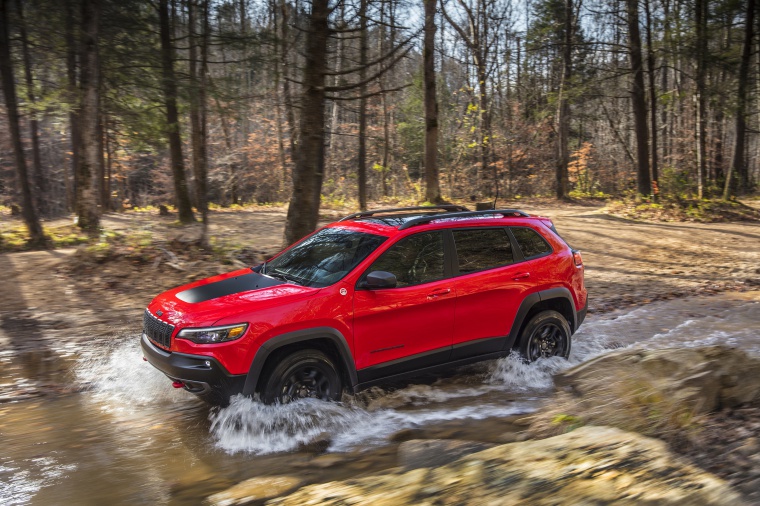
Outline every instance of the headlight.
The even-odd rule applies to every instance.
[[[236,324],[231,325],[203,328],[187,328],[180,331],[176,338],[186,339],[198,344],[210,344],[231,341],[240,338],[245,332],[248,324]]]

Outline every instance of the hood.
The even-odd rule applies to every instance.
[[[197,281],[169,290],[156,297],[148,306],[149,312],[176,326],[211,326],[220,320],[234,315],[281,304],[316,294],[321,289],[295,285],[265,276],[248,269],[243,269]]]

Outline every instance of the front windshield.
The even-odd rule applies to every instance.
[[[311,287],[324,287],[332,284],[343,278],[382,243],[386,237],[338,228],[325,228],[314,234],[265,264],[262,274]]]

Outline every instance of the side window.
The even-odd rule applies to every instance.
[[[386,271],[392,273],[397,277],[398,287],[411,286],[441,279],[445,277],[444,268],[444,255],[442,233],[438,231],[413,235],[401,240],[386,251],[368,268],[367,273],[374,271]]]
[[[517,241],[525,259],[529,259],[535,257],[551,252],[551,248],[547,242],[536,232],[533,229],[525,227],[512,227],[511,230]]]
[[[510,264],[514,261],[510,239],[505,228],[489,229],[453,230],[457,253],[460,273],[469,273]]]

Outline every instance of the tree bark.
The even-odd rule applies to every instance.
[[[77,46],[75,34],[78,30],[74,5],[77,0],[66,0],[66,28],[65,32],[66,48],[66,61],[68,92],[70,105],[69,120],[71,156],[70,175],[68,170],[64,170],[67,199],[67,209],[71,210],[75,209],[75,200],[77,181],[77,168],[79,164],[79,149],[80,143],[78,110],[77,57]]]
[[[47,245],[47,240],[42,229],[35,207],[31,186],[29,182],[21,136],[19,120],[18,105],[15,87],[15,82],[10,51],[9,23],[8,16],[8,0],[0,0],[0,74],[8,119],[8,125],[12,142],[18,183],[21,191],[22,203],[22,213],[29,235],[29,244],[36,247]]]
[[[695,7],[696,54],[697,64],[695,79],[696,91],[696,139],[698,195],[699,200],[704,198],[707,175],[706,153],[707,121],[706,73],[708,44],[707,43],[707,17],[708,9],[707,0],[696,0]]]
[[[201,214],[203,224],[207,225],[208,221],[207,202],[207,170],[208,164],[206,134],[206,71],[207,49],[208,15],[208,0],[202,0],[200,20],[198,20],[196,0],[188,0],[189,52],[190,104],[191,140],[192,148],[193,172],[195,180],[196,199],[198,210]],[[200,39],[200,48],[201,58],[199,63],[198,56],[199,37],[197,31],[198,21],[202,24]],[[205,232],[202,242],[206,242]]]
[[[626,9],[627,13],[629,56],[632,73],[632,84],[631,95],[637,145],[637,188],[639,196],[647,196],[651,194],[647,116],[647,109],[644,84],[641,41],[639,26],[638,0],[626,0]]]
[[[359,206],[361,210],[367,210],[367,182],[366,149],[367,107],[367,99],[365,96],[367,92],[367,85],[363,84],[359,89],[360,98],[359,102],[358,151],[358,188]],[[359,57],[360,61],[359,81],[364,82],[366,78],[368,45],[367,36],[367,0],[360,0],[359,16],[360,26],[360,53]]]
[[[439,173],[437,164],[438,122],[438,106],[436,92],[436,77],[434,64],[435,60],[435,37],[436,27],[435,23],[436,5],[436,0],[423,0],[425,17],[424,26],[423,67],[425,126],[424,158],[426,187],[425,192],[426,202],[437,203],[442,201],[439,184]]]
[[[182,147],[177,108],[177,87],[173,68],[174,54],[171,38],[171,31],[168,0],[159,0],[159,16],[163,81],[162,85],[166,112],[166,135],[169,143],[171,163],[179,219],[180,223],[191,223],[195,221],[189,194],[182,151]]]
[[[564,0],[564,40],[562,57],[563,65],[563,70],[559,90],[558,113],[558,157],[556,171],[556,198],[561,199],[568,198],[569,184],[568,170],[569,160],[569,140],[570,108],[568,97],[568,89],[570,80],[572,76],[572,52],[573,4],[572,0]]]
[[[738,187],[742,191],[749,189],[749,173],[744,154],[745,154],[747,111],[748,100],[747,96],[752,49],[755,12],[757,8],[757,0],[747,0],[744,37],[740,66],[737,96],[737,107],[735,125],[735,138],[732,161],[728,171],[723,197],[727,200],[730,196],[734,188]],[[731,183],[732,172],[736,172],[736,177],[738,181],[738,185]]]
[[[82,24],[80,46],[80,105],[79,109],[80,131],[80,155],[77,170],[76,209],[78,220],[78,226],[93,237],[99,235],[100,217],[99,195],[100,139],[99,117],[100,113],[100,66],[98,48],[101,14],[101,0],[84,0],[82,4]]]
[[[329,29],[328,20],[329,13],[328,0],[312,0],[306,39],[306,59],[303,75],[303,90],[301,106],[300,137],[293,175],[293,193],[289,204],[284,239],[286,244],[292,244],[313,231],[317,225],[320,203],[320,197],[324,166],[325,118],[325,85],[327,66],[326,58]]]
[[[650,0],[644,0],[646,23],[648,80],[650,107],[650,111],[651,159],[651,179],[653,190],[658,188],[658,148],[657,107],[657,99],[655,83],[656,78],[655,73],[655,57],[652,40],[652,20],[650,4]],[[657,192],[653,192],[654,197],[657,198]]]
[[[36,188],[35,192],[37,208],[40,213],[45,214],[46,210],[46,197],[47,187],[42,168],[39,141],[39,124],[35,113],[31,113],[29,117],[29,124],[32,148],[32,173]],[[18,26],[21,41],[27,91],[27,98],[30,104],[34,104],[36,101],[34,90],[34,84],[32,70],[32,63],[25,23],[22,1],[17,0],[16,4],[19,20]]]

